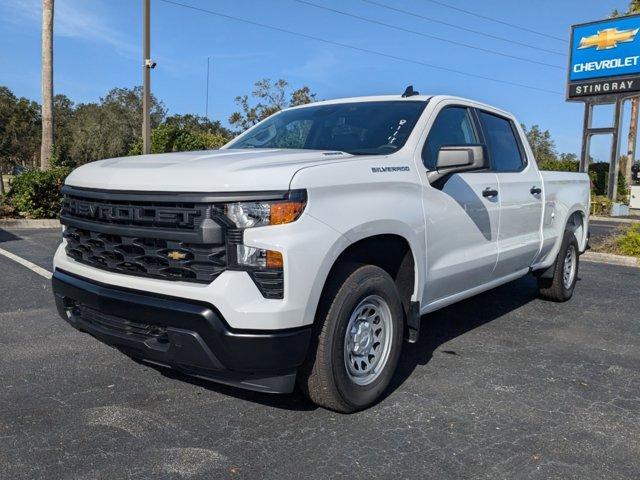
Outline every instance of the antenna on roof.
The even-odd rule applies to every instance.
[[[411,97],[412,96],[419,95],[419,92],[414,90],[412,85],[411,85],[407,87],[402,95],[403,98]]]

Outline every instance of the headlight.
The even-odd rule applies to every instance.
[[[297,220],[304,210],[306,203],[306,199],[299,195],[297,197],[285,200],[245,202],[231,203],[225,205],[225,215],[240,229],[272,225],[286,224]]]
[[[236,255],[238,266],[274,269],[283,269],[283,258],[281,253],[277,251],[261,249],[238,244],[236,247]]]

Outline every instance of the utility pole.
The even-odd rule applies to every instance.
[[[42,69],[41,73],[42,77],[42,129],[41,146],[40,165],[42,170],[47,170],[50,165],[50,160],[53,153],[53,42],[54,0],[43,0],[42,5]]]
[[[151,146],[150,137],[151,133],[150,114],[150,75],[151,69],[155,67],[155,63],[150,59],[150,0],[143,0],[143,115],[142,126],[143,148],[143,154],[149,154]]]
[[[206,86],[206,98],[205,117],[208,119],[209,96],[209,81],[210,61],[210,57],[207,57],[207,65]]]

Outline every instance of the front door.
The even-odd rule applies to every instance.
[[[461,293],[490,281],[498,256],[497,240],[499,213],[499,187],[496,173],[488,170],[452,174],[443,184],[433,186],[426,183],[423,190],[423,206],[426,220],[427,276],[427,286],[422,300],[424,305]],[[479,143],[478,127],[468,106],[449,105],[440,109],[427,137],[422,153],[422,160],[427,170],[435,169],[438,152],[442,146],[474,145]]]

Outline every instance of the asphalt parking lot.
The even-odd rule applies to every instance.
[[[66,325],[56,314],[48,281],[40,275],[0,255],[0,478],[95,479],[132,478],[286,478],[583,479],[640,479],[640,269],[582,262],[575,298],[563,305],[537,300],[533,278],[522,279],[423,318],[422,337],[417,345],[405,345],[399,371],[385,400],[367,411],[347,416],[316,408],[300,395],[276,396],[253,393],[191,379],[137,363]],[[0,230],[0,247],[50,270],[52,256],[60,235],[58,230]]]

